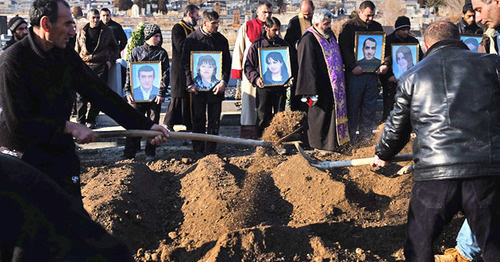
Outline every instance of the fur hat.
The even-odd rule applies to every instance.
[[[395,24],[395,30],[403,29],[404,28],[409,28],[411,27],[410,23],[410,19],[408,17],[404,16],[399,16],[396,21]]]
[[[16,31],[17,27],[24,23],[27,24],[27,23],[23,18],[16,15],[16,16],[10,19],[8,23],[8,26],[9,28],[12,32],[13,33]]]
[[[157,33],[160,33],[161,35],[161,30],[159,26],[155,24],[151,23],[149,23],[145,25],[144,30],[144,39],[147,40]]]

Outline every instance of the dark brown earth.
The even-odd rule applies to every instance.
[[[398,170],[412,162],[395,163],[383,169],[374,169],[368,166],[337,169],[326,172],[310,166],[308,161],[291,148],[286,147],[289,152],[283,156],[270,151],[255,154],[255,148],[219,144],[218,155],[195,155],[187,146],[172,146],[168,144],[157,149],[159,160],[145,164],[143,153],[134,160],[116,161],[122,152],[115,149],[85,150],[80,152],[84,169],[82,189],[85,207],[94,219],[112,234],[124,240],[135,254],[137,261],[392,261],[404,260],[402,248],[404,242],[407,208],[413,180],[411,174],[397,174]],[[376,137],[344,154],[306,151],[312,156],[322,161],[331,161],[369,157],[373,155]],[[436,253],[455,245],[454,239],[463,218],[457,217],[434,245]],[[408,145],[401,153],[410,153],[412,149]]]

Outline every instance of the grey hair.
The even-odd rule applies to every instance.
[[[318,9],[320,10],[316,10],[313,15],[312,22],[313,25],[319,23],[321,23],[326,20],[333,19],[333,15],[329,10],[325,9]]]

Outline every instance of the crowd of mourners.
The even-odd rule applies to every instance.
[[[230,78],[237,79],[241,100],[241,138],[259,138],[276,113],[288,108],[306,112],[307,121],[303,128],[304,143],[317,150],[343,153],[355,144],[370,138],[376,123],[376,105],[380,85],[383,92],[383,119],[385,126],[373,158],[373,167],[384,167],[408,142],[412,133],[417,134],[413,144],[415,181],[409,205],[407,231],[404,254],[407,261],[472,261],[480,257],[485,261],[495,261],[500,255],[500,209],[496,206],[500,199],[500,40],[500,0],[474,0],[463,7],[462,20],[456,25],[448,21],[437,21],[424,30],[424,49],[411,33],[410,18],[398,16],[392,33],[386,36],[380,23],[375,21],[376,7],[372,1],[362,1],[354,16],[344,23],[338,38],[332,30],[333,13],[325,9],[316,10],[312,0],[301,0],[299,14],[290,20],[283,39],[280,20],[272,16],[273,6],[268,2],[258,2],[255,18],[240,25],[231,55],[227,38],[219,32],[219,13],[190,4],[185,7],[182,20],[172,27],[172,55],[162,48],[163,38],[160,27],[150,22],[137,28],[142,42],[131,48],[123,86],[125,100],[107,86],[110,69],[127,45],[127,38],[121,25],[112,20],[110,9],[91,9],[87,15],[88,23],[78,30],[66,0],[33,0],[28,21],[16,15],[7,24],[13,35],[3,49],[0,60],[0,207],[9,209],[8,224],[2,224],[0,232],[0,259],[8,261],[92,260],[121,261],[131,260],[123,244],[110,236],[90,220],[83,208],[80,187],[80,164],[74,144],[96,141],[97,116],[101,110],[126,129],[158,130],[161,134],[147,140],[145,151],[147,162],[156,159],[156,146],[166,142],[175,125],[184,125],[187,131],[218,135],[225,90]],[[433,254],[432,243],[459,210],[467,217],[457,237],[457,246],[440,255]],[[132,159],[140,149],[140,138],[127,138],[123,158]],[[200,153],[217,153],[215,142],[192,141],[193,151]],[[171,101],[160,126],[160,111],[169,90]],[[77,123],[69,120],[73,110],[77,116]],[[474,36],[469,40],[461,41],[461,36]],[[99,245],[106,238],[109,245]]]

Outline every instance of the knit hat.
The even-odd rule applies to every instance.
[[[13,33],[16,31],[17,27],[24,23],[28,23],[22,18],[17,15],[16,16],[10,19],[8,23],[8,26],[9,28],[12,32]]]
[[[161,35],[161,30],[159,26],[155,24],[149,23],[145,25],[144,30],[144,39],[147,40],[157,33],[160,33]]]
[[[397,30],[405,28],[410,28],[410,19],[408,17],[404,16],[399,16],[396,21],[395,24],[395,30]]]

